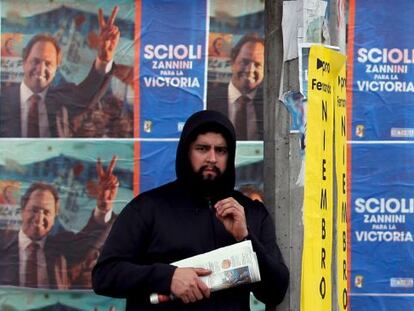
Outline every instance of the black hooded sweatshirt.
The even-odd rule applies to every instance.
[[[123,210],[115,222],[92,274],[93,288],[97,294],[127,299],[126,310],[148,311],[153,310],[241,311],[249,310],[250,290],[259,300],[272,306],[280,303],[284,296],[288,285],[289,273],[276,242],[273,221],[263,204],[251,200],[235,190],[235,170],[234,163],[236,142],[233,125],[224,115],[214,111],[202,111],[194,114],[186,122],[177,148],[175,181],[141,194],[132,200]],[[169,295],[172,277],[176,267],[169,263],[236,243],[235,238],[225,230],[224,226],[216,217],[212,207],[216,201],[229,196],[235,198],[244,208],[249,232],[248,236],[258,257],[261,279],[258,283],[241,286],[212,293],[210,298],[193,303],[185,304],[178,300],[151,305],[149,299],[150,293],[159,293]],[[228,153],[228,164],[218,187],[206,194],[197,181],[191,167],[188,156],[189,146],[196,138],[198,134],[208,132],[221,133],[227,141]]]

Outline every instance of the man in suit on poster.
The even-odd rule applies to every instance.
[[[244,35],[233,48],[231,52],[231,61],[232,77],[229,84],[211,82],[208,84],[207,99],[207,109],[219,111],[228,116],[235,127],[238,140],[263,140],[263,91],[262,84],[264,76],[264,40],[256,35]]]
[[[0,285],[7,285],[41,288],[54,288],[58,289],[81,288],[85,289],[90,288],[90,280],[91,264],[96,258],[90,256],[99,251],[105,240],[111,226],[116,217],[112,210],[114,200],[117,194],[119,182],[113,172],[116,162],[116,157],[114,156],[105,172],[99,159],[97,163],[98,182],[97,189],[97,203],[85,227],[80,232],[75,233],[57,225],[56,218],[59,213],[60,198],[58,192],[52,185],[38,182],[32,184],[26,191],[21,200],[21,208],[22,224],[19,231],[0,230]]]
[[[23,51],[23,67],[24,75],[22,83],[3,89],[0,99],[0,137],[65,137],[70,136],[69,123],[73,117],[85,111],[93,101],[94,96],[100,94],[110,76],[114,54],[119,40],[120,34],[118,27],[113,24],[119,9],[116,5],[107,23],[104,19],[102,9],[98,10],[99,28],[99,37],[98,54],[87,77],[78,85],[67,83],[53,87],[51,85],[62,58],[62,52],[55,38],[47,34],[37,34],[29,41]]]

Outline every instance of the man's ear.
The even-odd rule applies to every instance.
[[[57,60],[57,70],[59,68],[62,62],[62,55],[60,55]]]
[[[60,200],[56,201],[55,208],[55,214],[58,215],[60,210],[60,201],[58,201]]]

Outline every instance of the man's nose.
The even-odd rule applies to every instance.
[[[254,62],[249,62],[246,66],[246,68],[245,68],[247,72],[254,72],[256,69],[256,64],[255,66]]]
[[[36,67],[36,68],[38,71],[38,72],[42,73],[46,70],[47,66],[46,68],[46,63],[43,61],[42,61],[38,63]]]
[[[44,217],[44,213],[40,211],[41,212],[34,213],[34,221],[37,225],[38,224],[42,222]]]
[[[216,157],[216,153],[214,149],[213,148],[209,151],[207,160],[210,162],[215,163],[217,162]]]

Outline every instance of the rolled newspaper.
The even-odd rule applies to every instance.
[[[154,293],[153,292],[150,296],[150,303],[153,304],[158,304],[163,302],[172,301],[170,300],[175,300],[176,298],[175,296],[171,294],[172,295],[165,295]]]
[[[205,268],[213,272],[209,275],[200,277],[203,282],[209,287],[212,292],[241,285],[260,281],[260,273],[256,254],[253,250],[250,239],[248,240],[217,249],[209,252],[171,263],[173,265],[179,267]],[[169,301],[176,299],[175,295],[165,295],[153,293],[150,296],[150,304],[156,304]]]

